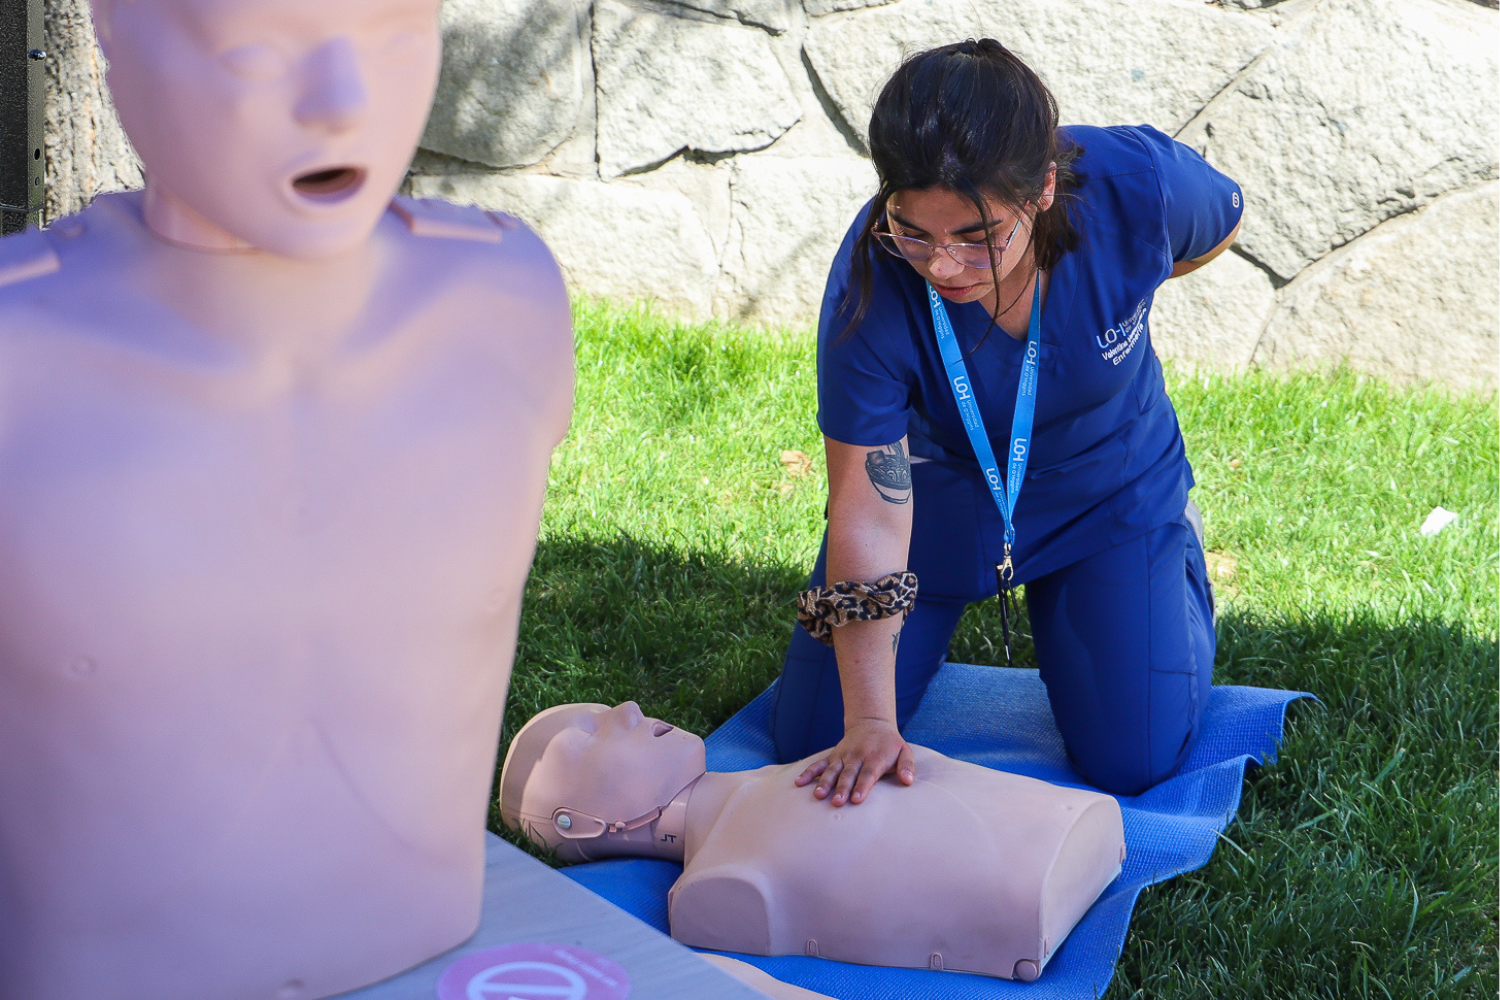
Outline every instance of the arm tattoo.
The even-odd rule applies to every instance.
[[[910,499],[912,487],[911,466],[902,442],[898,442],[883,448],[867,452],[865,468],[872,485],[884,501],[895,504],[906,504]]]
[[[892,637],[892,649],[893,657],[897,654],[901,635],[901,630],[897,630]]]

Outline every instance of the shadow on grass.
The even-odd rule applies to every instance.
[[[1368,612],[1267,616],[1231,609],[1220,619],[1216,682],[1297,689],[1315,693],[1322,702],[1293,705],[1278,762],[1250,772],[1238,820],[1208,866],[1145,893],[1108,997],[1493,997],[1496,992],[1496,728],[1496,638],[1465,625],[1421,616],[1394,620]]]
[[[1395,621],[1374,612],[1275,614],[1229,607],[1220,619],[1216,682],[1306,690],[1322,700],[1294,708],[1279,762],[1251,772],[1239,820],[1209,866],[1146,892],[1108,996],[1356,996],[1475,996],[1495,994],[1496,858],[1496,639],[1463,624],[1418,617]],[[621,537],[543,541],[528,585],[504,742],[534,713],[558,702],[637,700],[645,712],[704,735],[713,730],[774,680],[794,622],[793,601],[807,568],[755,563]],[[970,607],[951,646],[953,660],[1003,663],[995,601]],[[1034,663],[1024,616],[1016,648],[1018,666]]]

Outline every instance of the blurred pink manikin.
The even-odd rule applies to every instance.
[[[542,242],[513,219],[393,197],[421,133],[441,59],[435,0],[95,0],[95,16],[119,113],[147,169],[145,194],[110,196],[50,229],[0,240],[0,998],[12,1000],[307,1000],[370,984],[463,942],[480,913],[486,811],[524,579],[533,551],[550,452],[566,430],[573,388],[570,319],[562,279]]]
[[[767,956],[802,954],[867,965],[956,970],[1033,981],[1079,919],[1118,872],[1125,853],[1121,810],[1114,798],[969,764],[915,745],[918,780],[909,788],[887,779],[860,805],[835,808],[793,782],[811,760],[743,772],[705,773],[705,748],[700,738],[643,715],[633,701],[613,708],[592,704],[558,706],[538,714],[516,735],[506,759],[502,779],[502,820],[571,862],[631,854],[684,862],[684,872],[669,893],[672,937],[690,946]]]

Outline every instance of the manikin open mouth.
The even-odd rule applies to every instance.
[[[300,175],[293,179],[292,188],[298,194],[307,199],[322,203],[333,203],[342,201],[353,196],[361,189],[366,178],[366,171],[352,166],[342,166],[318,170]]]

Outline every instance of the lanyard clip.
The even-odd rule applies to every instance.
[[[1007,542],[1003,562],[996,565],[997,595],[1000,605],[1003,640],[1007,668],[1013,665],[1011,638],[1011,620],[1014,614],[1012,582],[1014,571],[1011,555],[1011,547]]]
[[[1004,547],[1004,554],[1003,561],[996,565],[997,582],[999,590],[1003,592],[1011,589],[1014,572],[1011,551],[1011,545],[1007,542]]]

